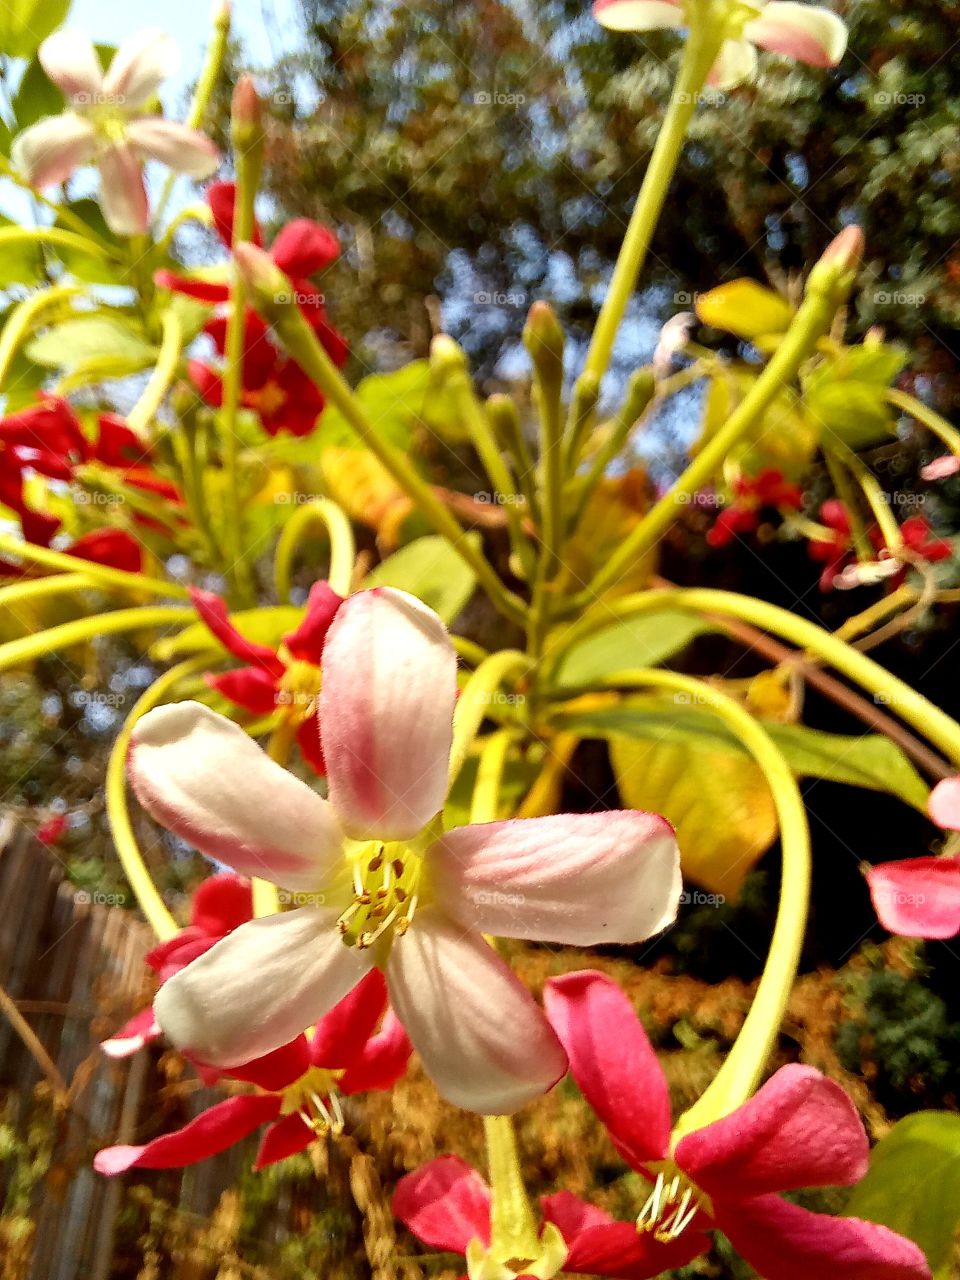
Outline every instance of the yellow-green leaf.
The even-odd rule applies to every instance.
[[[695,306],[697,315],[702,323],[731,333],[750,342],[773,337],[786,331],[793,317],[793,309],[787,301],[775,292],[748,278],[742,278],[720,286],[698,297]]]

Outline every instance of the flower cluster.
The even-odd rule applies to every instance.
[[[737,476],[732,485],[734,500],[720,514],[706,536],[708,544],[716,548],[726,547],[742,534],[755,531],[759,526],[764,509],[799,510],[803,502],[803,487],[786,479],[778,468],[765,468],[754,476],[742,474]]]

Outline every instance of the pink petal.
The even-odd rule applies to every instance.
[[[800,60],[812,66],[824,68],[836,66],[841,60],[846,50],[848,33],[845,23],[829,9],[790,0],[772,0],[757,17],[744,26],[744,37],[764,49]]]
[[[311,767],[318,776],[326,776],[326,762],[321,738],[318,712],[316,708],[300,726],[296,735],[297,743],[304,761]]]
[[[266,715],[274,710],[277,696],[277,679],[272,674],[258,667],[246,667],[219,674],[207,673],[204,678],[208,686],[218,692],[230,702],[255,715]]]
[[[103,82],[104,92],[130,113],[145,105],[156,93],[161,83],[176,72],[180,63],[179,51],[173,40],[158,29],[147,29],[125,39],[118,47]]]
[[[878,864],[867,871],[866,875],[874,907],[880,922],[889,932],[909,937],[932,939],[947,939],[956,936],[960,930],[960,855],[941,858],[927,857]]]
[[[347,1095],[376,1090],[388,1090],[405,1074],[412,1051],[412,1045],[400,1021],[392,1011],[388,1009],[381,1030],[367,1041],[360,1053],[345,1070],[338,1083],[339,1090]]]
[[[960,472],[960,456],[946,454],[933,460],[922,468],[920,472],[921,478],[927,481],[933,481],[948,478]]]
[[[960,831],[960,775],[942,780],[932,790],[928,800],[928,812],[931,820],[944,830]]]
[[[104,89],[103,76],[98,56],[91,40],[84,34],[69,30],[59,30],[42,42],[38,51],[38,58],[47,76],[61,91],[67,99],[77,99],[80,106],[96,105]]]
[[[212,592],[191,588],[190,593],[192,601],[201,619],[218,641],[233,655],[249,665],[261,668],[277,678],[284,674],[285,666],[274,650],[269,647],[247,639],[241,633],[230,621],[227,603],[223,598]]]
[[[271,256],[278,267],[289,276],[308,277],[326,269],[338,258],[340,251],[339,241],[332,231],[318,223],[306,218],[298,218],[287,223],[278,234],[271,248]]]
[[[207,1109],[180,1130],[161,1136],[142,1146],[115,1146],[99,1151],[94,1159],[94,1168],[101,1174],[113,1176],[134,1168],[176,1168],[194,1164],[224,1151],[247,1136],[262,1124],[276,1116],[281,1102],[277,1097],[244,1095],[227,1099]]]
[[[791,1065],[782,1068],[748,1101],[728,1116],[680,1138],[674,1153],[677,1165],[712,1197],[742,1199],[767,1193],[808,1187],[851,1185],[864,1176],[868,1166],[869,1142],[856,1108],[841,1087],[811,1067]]]
[[[661,817],[637,811],[611,811],[606,813],[562,815],[470,825],[448,831],[428,849],[427,866],[436,899],[465,924],[495,936],[580,945],[635,943],[659,932],[674,921],[682,887],[678,851],[672,827]]]
[[[259,1088],[272,1093],[280,1093],[303,1077],[310,1070],[311,1064],[308,1041],[304,1034],[300,1034],[291,1041],[264,1055],[249,1062],[232,1067],[224,1073],[233,1079],[255,1085]]]
[[[229,297],[229,286],[219,281],[205,279],[199,276],[185,276],[169,270],[163,269],[154,273],[154,280],[158,287],[164,288],[193,297],[199,300],[214,303],[226,302]]]
[[[346,1068],[362,1051],[364,1046],[375,1030],[386,1008],[387,1002],[386,982],[381,970],[373,969],[346,995],[317,1022],[309,1043],[311,1061],[314,1065],[329,1069]]]
[[[459,1157],[448,1155],[435,1159],[399,1180],[392,1203],[393,1213],[415,1235],[429,1247],[463,1255],[472,1239],[479,1239],[487,1248],[490,1243],[491,1198],[489,1189],[481,1176]]]
[[[100,153],[98,163],[101,177],[100,206],[108,226],[116,235],[129,236],[146,234],[149,223],[149,210],[141,166],[135,151],[130,145],[124,144],[110,147]]]
[[[387,965],[387,978],[391,1003],[444,1099],[466,1110],[489,1114],[511,1114],[550,1089],[566,1071],[566,1055],[533,998],[495,951],[478,934],[467,932],[433,906],[420,910],[407,934],[394,940]]]
[[[159,1023],[174,1045],[200,1062],[217,1068],[249,1063],[290,1042],[337,1003],[372,966],[368,951],[344,946],[336,927],[337,909],[304,907],[246,923],[166,982],[159,991],[153,1006]]]
[[[161,1035],[161,1030],[156,1020],[151,1006],[138,1013],[110,1038],[100,1043],[102,1051],[110,1057],[119,1059],[131,1056]]]
[[[548,980],[543,994],[548,1017],[569,1057],[571,1074],[623,1158],[636,1170],[665,1157],[669,1144],[671,1124],[669,1091],[660,1064],[628,998],[610,978],[596,971],[583,971]]]
[[[320,666],[324,644],[333,619],[343,602],[343,598],[333,591],[328,582],[321,580],[314,583],[309,593],[305,615],[297,629],[284,637],[284,644],[294,658]]]
[[[349,597],[339,609],[327,636],[323,657],[324,676],[320,699],[320,723],[327,765],[330,799],[347,833],[355,839],[404,840],[416,835],[442,807],[446,794],[456,686],[456,654],[440,618],[414,597],[390,588],[374,588]]]
[[[259,1171],[306,1149],[316,1138],[316,1134],[304,1123],[299,1114],[290,1114],[278,1120],[267,1129],[264,1135],[253,1167],[255,1171]]]
[[[598,1226],[609,1226],[614,1220],[608,1213],[566,1190],[550,1195],[541,1197],[540,1202],[543,1221],[552,1223],[557,1226],[566,1241],[570,1241],[577,1235],[590,1228]]]
[[[158,117],[150,117],[131,122],[126,130],[129,141],[143,158],[156,160],[173,170],[198,180],[209,177],[219,166],[221,157],[217,147],[206,135],[183,124]]]
[[[827,1280],[930,1280],[930,1269],[919,1246],[885,1227],[853,1218],[835,1218],[803,1209],[776,1196],[765,1196],[724,1206],[717,1213],[717,1223],[743,1258],[763,1276],[775,1280],[811,1280],[812,1275]]]
[[[568,1241],[569,1252],[564,1265],[564,1272],[576,1272],[622,1278],[622,1280],[646,1280],[680,1268],[710,1247],[710,1238],[688,1227],[678,1238],[668,1243],[661,1243],[651,1235],[638,1233],[634,1223],[611,1222],[605,1225],[592,1226]]]
[[[128,764],[129,777],[140,802],[156,820],[201,851],[247,876],[260,876],[289,889],[316,891],[339,863],[343,840],[331,807],[312,790],[272,760],[234,723],[196,702],[185,702],[153,709],[139,721],[133,733]]]
[[[92,124],[70,111],[60,115],[42,120],[20,133],[13,142],[11,157],[14,168],[21,172],[32,185],[42,187],[62,183],[78,168],[92,160],[96,147],[96,136]]]
[[[680,28],[686,24],[680,5],[670,0],[595,0],[592,9],[594,18],[607,29],[617,31],[642,31],[669,28]]]

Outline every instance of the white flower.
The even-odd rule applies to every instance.
[[[194,178],[209,177],[219,165],[219,153],[209,137],[180,123],[141,113],[162,82],[177,68],[179,57],[175,44],[159,30],[147,30],[129,38],[120,45],[106,73],[102,72],[95,48],[88,37],[71,31],[58,31],[41,44],[38,57],[49,79],[63,92],[69,109],[29,127],[16,138],[12,153],[13,164],[37,187],[62,183],[81,165],[97,163],[101,178],[100,202],[108,227],[118,235],[144,234],[148,226],[149,213],[141,162],[152,158]]]

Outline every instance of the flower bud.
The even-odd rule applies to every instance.
[[[807,282],[806,291],[837,294],[838,303],[843,301],[851,288],[863,257],[865,241],[862,229],[855,224],[847,227],[832,240],[810,273]]]
[[[432,339],[430,347],[430,361],[432,366],[442,373],[447,373],[467,369],[467,358],[458,344],[448,334],[438,334]]]
[[[523,333],[524,344],[541,378],[553,380],[562,376],[565,334],[551,306],[543,301],[537,301],[531,306]]]
[[[233,249],[234,261],[255,308],[268,322],[272,323],[287,310],[296,307],[294,295],[290,280],[276,265],[266,251],[250,242],[238,242]]]
[[[238,152],[249,153],[262,148],[264,138],[262,104],[253,80],[249,75],[244,74],[237,81],[232,98],[231,115],[231,135],[233,143]]]

